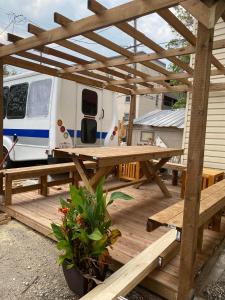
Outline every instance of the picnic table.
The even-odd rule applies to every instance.
[[[115,190],[125,186],[132,185],[148,181],[153,181],[158,185],[162,192],[167,197],[171,197],[170,193],[158,174],[159,169],[172,157],[182,155],[183,151],[182,149],[166,148],[162,148],[155,146],[120,146],[116,147],[100,147],[78,148],[71,148],[55,149],[55,156],[66,157],[71,157],[84,184],[89,191],[93,192],[101,178],[109,173],[113,168],[113,167],[123,163],[135,162],[139,161],[144,174],[145,178],[131,182],[113,186],[109,190]],[[96,172],[91,176],[87,172],[86,168],[84,164],[85,161],[94,161],[96,164]],[[158,160],[157,164],[151,160]]]

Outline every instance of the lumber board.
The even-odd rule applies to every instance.
[[[159,10],[157,13],[171,26],[193,46],[195,46],[197,40],[194,34],[172,13],[169,9],[165,8],[166,9]],[[215,67],[224,71],[224,67],[214,55],[212,57],[212,65],[213,63]]]
[[[128,293],[146,277],[150,272],[156,268],[157,264],[157,260],[158,256],[174,242],[176,238],[176,230],[172,229],[163,236],[158,240],[152,244],[130,261],[117,271],[114,273],[101,284],[95,288],[85,296],[80,299],[85,300],[93,300],[97,299],[106,300],[112,300],[119,296],[124,296]]]
[[[69,172],[72,172],[76,170],[75,164],[72,162],[68,162],[70,163],[64,163],[49,165],[44,165],[28,167],[17,168],[7,169],[4,172],[5,175],[9,175],[13,179],[20,179],[27,178],[33,176],[39,176],[44,175],[57,174]],[[86,161],[88,162],[84,162],[86,168],[91,168],[95,167],[95,163],[94,162],[90,162]]]
[[[146,183],[147,180],[145,179],[138,179],[140,180],[136,180],[127,182],[116,183],[112,185],[108,186],[106,186],[104,187],[104,191],[108,192],[111,191],[117,190],[122,188],[134,185],[141,183]]]
[[[176,5],[182,2],[182,0],[159,0],[156,2],[144,2],[140,0],[137,0],[124,4],[108,10],[103,13],[101,17],[93,15],[85,18],[78,21],[73,22],[67,26],[67,30],[61,27],[46,31],[41,34],[37,37],[35,36],[29,37],[23,40],[19,41],[16,45],[12,44],[7,45],[0,48],[0,57],[9,56],[7,55],[15,54],[21,51],[32,49],[32,48],[56,42],[60,40],[67,39],[84,33],[89,31],[93,31],[124,21],[128,21],[134,18],[143,16],[156,11],[157,9],[166,8]]]
[[[190,299],[193,292],[194,270],[194,262],[196,257],[197,247],[197,242],[199,223],[199,215],[201,191],[201,185],[204,155],[205,138],[206,132],[207,115],[209,91],[211,63],[213,42],[214,33],[214,29],[208,29],[199,22],[198,21],[197,40],[196,46],[195,65],[192,99],[191,118],[188,153],[187,174],[184,208],[182,233],[181,250],[180,278],[178,292],[178,300],[183,300]]]
[[[109,211],[115,227],[121,230],[122,236],[110,251],[112,258],[112,263],[109,267],[113,270],[117,269],[127,262],[168,231],[166,227],[161,227],[150,233],[145,232],[145,223],[149,214],[153,214],[174,203],[179,197],[179,191],[178,187],[173,187],[173,198],[166,199],[160,195],[156,185],[153,184],[149,185],[145,185],[140,191],[129,187],[123,189],[122,191],[135,197],[132,201],[117,201],[112,204]],[[62,186],[60,191],[50,188],[50,195],[47,199],[34,191],[15,195],[13,201],[14,204],[8,207],[10,211],[9,215],[14,214],[16,219],[48,237],[53,238],[50,234],[51,232],[50,223],[53,221],[60,222],[60,215],[58,214],[59,198],[66,197],[68,186]],[[174,258],[161,270],[156,270],[150,273],[140,284],[150,290],[167,299],[174,300],[177,298],[179,255]],[[204,231],[204,236],[202,253],[197,258],[196,273],[206,262],[212,254],[214,248],[222,241],[225,231],[225,221],[223,216],[222,221],[222,229],[220,233],[207,230]]]
[[[202,191],[200,204],[199,217],[198,227],[200,227],[208,221],[225,206],[225,180],[223,180],[207,188]],[[175,226],[177,229],[182,230],[183,222],[184,200],[182,200],[169,207],[150,217],[148,223],[147,227],[149,230],[154,229],[161,225]]]
[[[170,157],[174,156],[178,156],[183,154],[183,149],[166,148],[162,148],[154,146],[125,146],[123,147],[103,147],[81,148],[73,148],[59,149],[55,150],[56,156],[58,152],[59,153],[64,154],[69,156],[73,155],[78,156],[80,160],[84,160],[95,161],[98,167],[101,167],[115,165],[122,163],[138,161],[144,161],[153,159]]]
[[[128,50],[121,47],[117,44],[94,32],[88,32],[84,34],[83,35],[83,36],[99,44],[100,44],[109,49],[116,52],[129,58],[129,57],[133,56],[133,53]],[[86,49],[77,45],[75,46],[80,48],[77,51],[84,55],[89,56],[90,52],[92,53],[91,57],[103,63],[108,62],[108,58],[95,52]],[[72,22],[72,20],[58,13],[54,13],[54,21],[58,24],[65,27],[70,23]],[[147,74],[141,71],[136,69],[129,66],[123,66],[125,65],[117,67],[120,69],[134,75],[143,77],[144,79]],[[163,68],[151,63],[149,63],[153,69],[155,68],[156,70],[160,69],[160,71],[164,70],[164,68]],[[112,70],[107,67],[104,67],[100,70],[105,70],[106,69],[108,73],[113,75],[114,70]],[[150,87],[152,87],[152,85],[147,83],[142,83],[142,85]],[[59,44],[64,44],[69,42],[66,41],[61,41],[63,42],[59,42]],[[70,43],[72,44],[72,49],[68,46],[69,49],[74,50],[74,43]],[[123,77],[125,78],[127,76],[121,74],[119,77]],[[88,62],[84,64],[87,66]],[[134,86],[128,86],[131,88]]]

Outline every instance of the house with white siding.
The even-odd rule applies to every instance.
[[[221,169],[225,170],[225,91],[218,92],[210,92],[209,95],[208,113],[205,146],[204,167],[215,168]],[[188,97],[186,113],[185,122],[185,126],[183,138],[183,146],[184,150],[183,163],[187,164],[188,141],[190,129],[191,94],[189,94]],[[214,40],[220,40],[225,38],[225,23],[220,19],[215,28]],[[225,48],[220,50],[214,50],[213,53],[220,62],[225,66]],[[210,81],[213,83],[220,83],[225,81],[221,78],[224,76],[217,76]],[[192,57],[192,62],[194,61],[194,57]]]

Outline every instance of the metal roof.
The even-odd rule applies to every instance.
[[[134,120],[134,125],[141,126],[166,127],[175,127],[183,130],[184,126],[185,114],[185,110],[183,107],[182,109],[168,110],[155,110],[144,115]]]

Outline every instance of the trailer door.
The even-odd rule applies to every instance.
[[[79,146],[86,146],[84,147],[102,145],[102,120],[104,116],[104,112],[102,108],[102,91],[94,88],[78,85],[77,94],[77,120],[76,141],[76,145]]]

